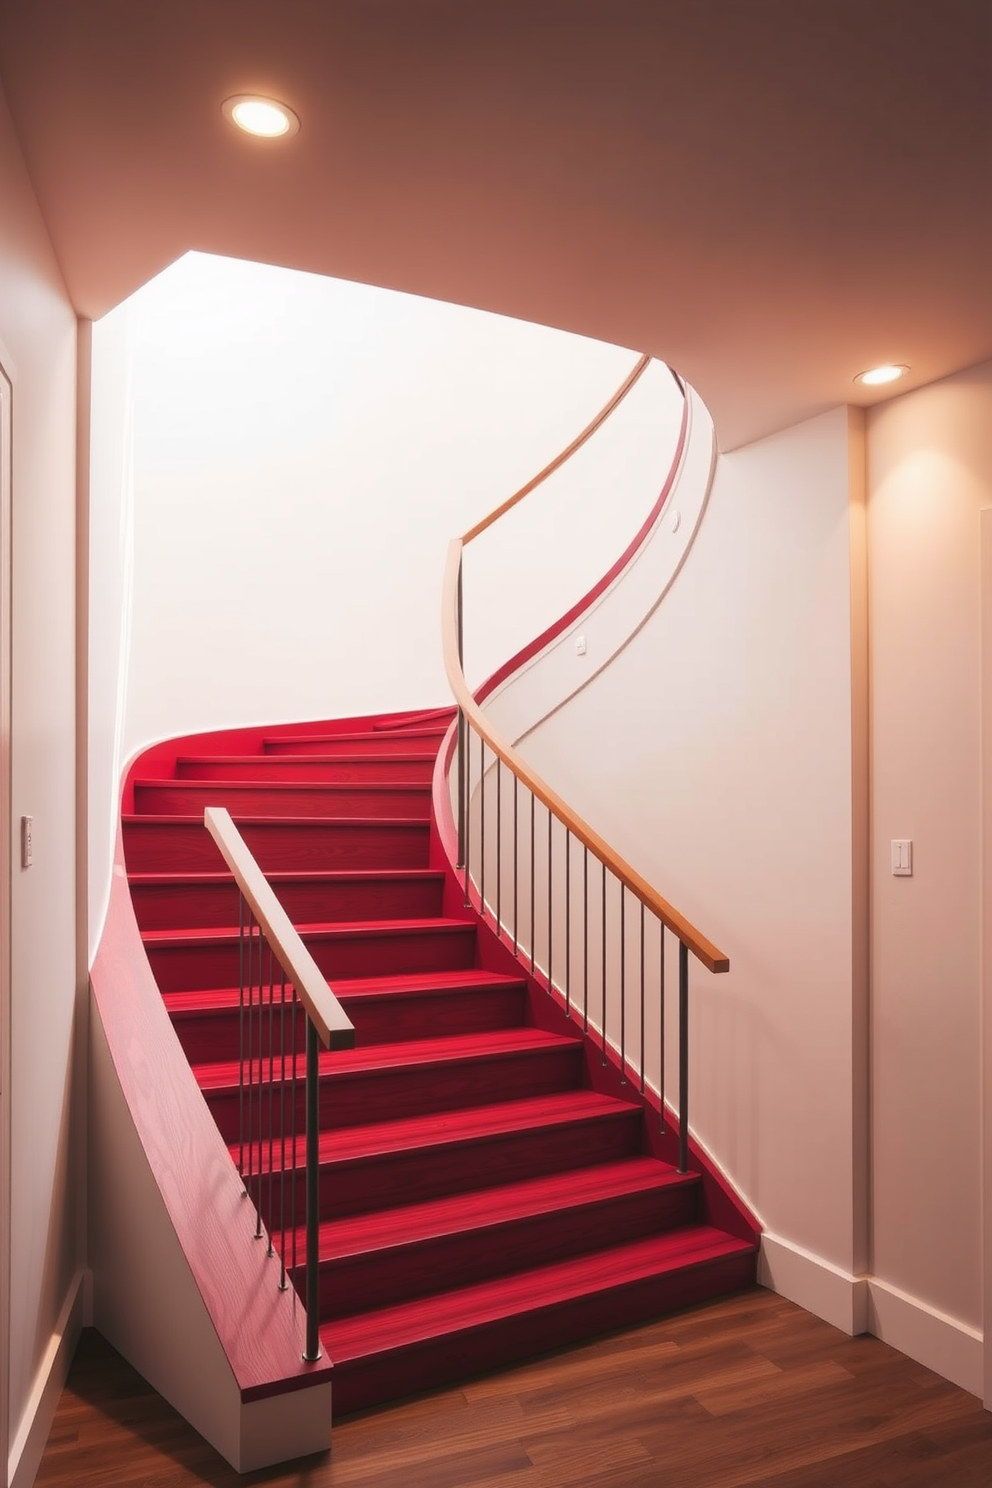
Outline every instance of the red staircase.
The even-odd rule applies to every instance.
[[[226,806],[357,1029],[356,1049],[321,1056],[321,1310],[323,1343],[334,1364],[334,1401],[339,1413],[470,1374],[752,1283],[757,1235],[754,1223],[698,1153],[688,1174],[676,1172],[674,1137],[660,1135],[658,1118],[516,961],[464,904],[431,820],[431,775],[450,711],[223,736],[153,748],[133,769],[125,792],[124,839],[131,894],[147,954],[180,1040],[225,1140],[236,1144],[238,1111],[238,894],[202,821],[205,805]],[[302,1151],[289,1157],[289,1181],[303,1191]]]

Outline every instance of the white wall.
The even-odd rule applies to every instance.
[[[892,1286],[976,1330],[981,1328],[980,968],[980,511],[992,505],[992,362],[880,405],[869,414],[870,556],[873,714],[873,1067],[874,1271]],[[910,879],[890,875],[889,842],[896,837],[914,841],[914,873]]]
[[[0,101],[0,355],[13,386],[12,843],[12,1001],[10,1309],[10,1470],[29,1475],[47,1429],[45,1386],[72,1299],[78,1266],[71,1128],[85,1118],[75,1107],[72,1082],[76,979],[75,894],[75,387],[76,325],[2,96]],[[23,813],[34,817],[35,861],[29,870],[19,868],[19,819]]]
[[[513,492],[562,449],[602,406],[637,360],[631,351],[461,307],[265,266],[190,254],[95,326],[91,481],[90,808],[90,954],[105,913],[112,825],[121,764],[154,739],[201,729],[439,704],[448,698],[440,647],[440,588],[447,543]],[[655,499],[674,452],[682,398],[661,366],[563,474],[529,501],[537,536],[519,557],[513,599],[498,626],[475,631],[475,668],[496,664],[551,621],[619,556]],[[549,542],[565,555],[547,582]]]
[[[854,968],[852,702],[852,649],[865,640],[852,635],[850,459],[852,437],[846,410],[840,409],[720,459],[706,515],[688,559],[662,606],[610,667],[523,742],[521,751],[670,901],[731,957],[728,976],[692,972],[691,1125],[771,1231],[851,1279],[860,1259],[855,1193],[854,1054],[858,1018]]]

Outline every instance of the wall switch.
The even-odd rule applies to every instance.
[[[586,639],[584,635],[578,635],[575,640],[575,651],[577,655],[582,656],[586,654],[587,647],[586,644]]]
[[[25,815],[21,819],[21,858],[22,868],[26,869],[32,865],[33,857],[33,817]]]
[[[913,844],[911,839],[892,839],[891,844],[891,871],[894,876],[913,876]]]

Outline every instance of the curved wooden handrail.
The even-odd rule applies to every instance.
[[[266,936],[279,963],[295,989],[324,1047],[331,1049],[352,1048],[356,1042],[354,1027],[283,908],[225,808],[206,807],[203,820],[235,878],[241,892]]]
[[[582,844],[588,848],[712,973],[728,972],[730,959],[669,903],[535,772],[517,751],[495,732],[467,685],[460,657],[460,584],[462,555],[465,547],[565,463],[586,442],[624,398],[652,361],[644,355],[606,405],[567,448],[520,490],[462,536],[450,541],[445,569],[442,602],[442,648],[447,677],[458,706],[488,747]]]
[[[462,536],[461,542],[466,545],[498,520],[547,479],[552,474],[563,465],[587,442],[625,398],[653,360],[649,355],[642,355],[627,377],[603,407],[572,442],[536,475],[514,494]]]

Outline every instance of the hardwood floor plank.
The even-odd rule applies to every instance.
[[[338,1421],[332,1453],[240,1478],[97,1334],[87,1331],[74,1360],[38,1476],[38,1488],[237,1488],[640,1488],[964,1488],[992,1488],[992,1418],[978,1400],[871,1337],[850,1338],[773,1294],[757,1289],[488,1376]]]

